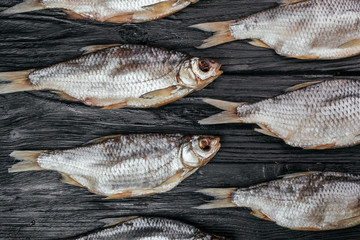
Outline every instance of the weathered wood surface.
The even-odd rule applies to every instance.
[[[202,0],[169,18],[142,24],[114,24],[67,20],[63,11],[49,10],[4,17],[0,15],[0,71],[13,71],[45,66],[79,56],[81,47],[94,44],[125,43],[140,43],[186,51],[194,55],[214,58],[224,64],[225,74],[205,89],[164,107],[146,110],[124,109],[106,111],[63,100],[49,92],[34,92],[0,95],[0,239],[56,239],[74,236],[101,227],[100,218],[135,215],[162,216],[177,219],[194,225],[206,231],[238,239],[360,239],[360,226],[345,230],[325,232],[305,232],[288,230],[251,216],[248,209],[237,208],[210,210],[198,210],[191,208],[203,203],[210,198],[192,192],[203,187],[245,187],[273,179],[284,174],[308,170],[337,171],[360,173],[360,147],[322,151],[306,151],[286,146],[281,140],[262,135],[253,131],[254,125],[244,125],[234,124],[214,126],[199,126],[196,121],[219,111],[201,102],[199,98],[206,97],[217,98],[232,101],[254,101],[280,94],[288,87],[307,81],[344,77],[359,79],[360,56],[343,60],[310,62],[285,58],[276,55],[273,51],[252,46],[243,41],[236,42],[205,50],[192,48],[209,35],[187,27],[195,23],[235,19],[276,5],[275,0]],[[57,149],[76,146],[95,138],[120,133],[140,133],[144,132],[196,133],[220,135],[222,139],[222,149],[212,161],[172,191],[152,197],[106,201],[84,189],[60,183],[58,173],[45,171],[9,174],[6,169],[16,162],[8,156],[12,150]],[[0,4],[0,11],[22,1],[4,0]]]

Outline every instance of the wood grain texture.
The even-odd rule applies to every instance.
[[[320,151],[306,151],[285,145],[282,140],[262,135],[253,131],[254,125],[235,124],[212,126],[199,126],[196,121],[220,111],[200,101],[203,96],[231,101],[256,101],[283,93],[284,89],[299,83],[336,77],[358,79],[360,62],[358,57],[335,61],[305,61],[280,57],[270,50],[254,47],[243,41],[239,41],[205,50],[200,50],[193,48],[210,35],[187,27],[196,23],[234,19],[277,5],[274,0],[203,0],[170,17],[153,22],[138,24],[115,24],[68,20],[63,12],[58,10],[47,10],[10,16],[0,16],[0,71],[13,71],[46,66],[81,55],[80,48],[88,45],[118,43],[139,43],[185,51],[193,55],[213,58],[222,63],[226,73],[206,88],[187,97],[161,108],[144,110],[134,109],[102,110],[85,106],[79,103],[62,100],[55,94],[46,91],[8,94],[0,96],[0,239],[58,239],[74,236],[101,227],[99,220],[103,218],[135,215],[160,216],[176,219],[192,224],[206,231],[236,239],[360,239],[360,226],[344,230],[325,232],[307,232],[287,230],[274,224],[251,216],[248,209],[240,208],[208,210],[198,210],[191,208],[211,199],[193,191],[207,187],[245,187],[262,182],[272,180],[284,174],[310,170],[351,172],[360,174],[360,146],[343,149]],[[121,133],[145,133],[158,132],[197,134],[212,134],[221,136],[222,148],[214,159],[172,191],[151,197],[106,201],[84,189],[58,182],[60,176],[57,172],[44,171],[9,174],[6,169],[16,162],[8,156],[14,150],[59,149],[77,146],[98,137]],[[20,2],[20,0],[2,0],[0,4],[1,11]]]

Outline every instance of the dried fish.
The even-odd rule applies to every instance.
[[[54,90],[67,100],[80,101],[87,105],[98,106],[109,109],[128,107],[141,108],[158,107],[181,98],[197,90],[202,89],[223,73],[219,70],[221,65],[212,60],[194,57],[175,51],[141,45],[123,44],[125,45],[102,45],[90,46],[83,49],[86,54],[70,61],[59,63],[45,68],[14,72],[0,73],[0,79],[11,82],[0,87],[0,94],[23,91],[42,90]]]
[[[337,59],[349,57],[360,54],[360,30],[359,26],[360,16],[360,0],[281,0],[283,4],[275,8],[264,11],[236,20],[229,21],[198,24],[191,27],[210,32],[215,32],[215,35],[206,40],[199,48],[206,48],[236,40],[251,39],[250,44],[261,47],[274,49],[279,55],[301,59]]]
[[[106,196],[110,199],[145,196],[168,191],[175,187],[199,168],[208,163],[215,155],[220,147],[220,141],[218,137],[210,136],[184,136],[180,134],[135,134],[133,135],[118,135],[101,138],[82,146],[70,149],[50,151],[15,151],[11,153],[12,157],[23,161],[16,164],[10,168],[8,172],[18,172],[38,170],[50,170],[57,171],[63,175],[62,182],[86,188],[93,193]]]
[[[200,1],[198,0],[25,0],[24,2],[14,6],[2,12],[2,14],[14,14],[45,9],[61,9],[66,12],[71,19],[90,19],[95,21],[104,22],[124,23],[126,22],[131,23],[151,21],[165,17],[181,10],[193,3]]]
[[[225,238],[205,233],[190,225],[178,221],[156,217],[128,217],[124,218],[104,219],[102,221],[107,224],[106,228],[70,239],[77,240],[113,240],[117,239],[126,240],[141,240],[139,239],[155,240],[225,240]]]
[[[272,221],[281,226],[295,230],[303,230],[310,231],[339,229],[352,227],[360,224],[360,176],[346,173],[326,172],[309,172],[287,175],[282,179],[268,182],[247,188],[213,189],[208,189],[200,190],[199,192],[215,197],[218,199],[208,204],[197,207],[199,209],[223,208],[229,207],[247,207],[252,209],[252,215],[267,220]]]
[[[306,149],[323,149],[353,146],[360,143],[360,82],[353,80],[329,80],[304,83],[288,89],[286,93],[282,95],[255,103],[234,103],[209,99],[205,99],[204,101],[226,111],[198,122],[202,124],[239,123],[256,123],[262,128],[254,130],[264,134],[282,139],[289,145]]]

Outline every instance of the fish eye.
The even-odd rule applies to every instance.
[[[204,72],[208,72],[210,69],[210,67],[207,61],[203,60],[202,60],[200,61],[199,62],[199,69]]]
[[[209,151],[211,149],[210,144],[210,143],[209,139],[205,138],[201,139],[200,138],[199,145],[200,149],[202,149],[204,151]]]

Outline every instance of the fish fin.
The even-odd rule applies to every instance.
[[[236,207],[237,205],[233,203],[232,202],[232,198],[231,196],[233,192],[237,190],[237,188],[210,188],[206,189],[203,189],[195,192],[198,192],[215,198],[216,199],[206,204],[201,205],[193,208],[200,209],[206,209],[221,208]]]
[[[211,37],[203,41],[202,45],[198,46],[199,49],[207,48],[225,43],[237,40],[236,38],[231,35],[230,30],[230,23],[235,22],[233,21],[227,21],[223,22],[213,22],[198,24],[190,26],[191,28],[195,28],[203,31],[210,32],[215,32],[215,34]]]
[[[113,109],[117,109],[124,108],[128,106],[127,103],[128,102],[123,101],[125,102],[121,102],[119,103],[113,104],[106,106],[105,106],[100,109],[109,109],[107,110]]]
[[[272,49],[272,48],[261,40],[259,39],[253,39],[252,41],[248,42],[250,44],[254,46],[262,47],[265,48]]]
[[[257,209],[253,209],[253,211],[249,213],[252,215],[259,218],[269,221],[274,221],[271,219],[263,213],[262,212],[262,211]]]
[[[95,52],[108,48],[122,45],[120,44],[108,44],[106,45],[92,45],[81,48],[80,50],[84,55],[87,54]]]
[[[157,90],[141,95],[139,98],[148,99],[155,99],[161,97],[166,97],[170,96],[179,89],[179,87],[174,85],[166,88]]]
[[[314,81],[303,83],[290,87],[285,90],[285,92],[290,92],[295,91],[300,89],[305,88],[309,86],[317,84],[323,82],[323,80],[318,80],[320,81]]]
[[[294,178],[304,176],[315,174],[320,173],[320,171],[310,171],[308,172],[301,172],[289,174],[283,175],[278,177],[284,178],[282,179]]]
[[[7,15],[21,13],[34,11],[38,10],[45,9],[45,6],[41,4],[41,0],[25,0],[24,2],[16,5],[0,13],[1,14]]]
[[[7,81],[9,81],[9,83],[5,83],[0,85],[0,94],[11,93],[15,92],[30,91],[34,90],[33,86],[32,86],[28,80],[28,75],[36,69],[30,69],[28,70],[12,72],[4,72],[0,73],[0,80]]]
[[[21,162],[15,164],[10,168],[8,170],[9,173],[14,172],[34,171],[39,170],[45,170],[39,166],[37,162],[38,156],[42,153],[47,151],[14,151],[9,155],[12,157],[18,159],[16,160],[21,160]]]
[[[306,231],[319,231],[322,229],[318,228],[305,227],[302,227],[298,228],[290,228],[291,230]]]
[[[284,4],[282,5],[287,5],[296,4],[296,3],[308,1],[309,0],[280,0],[280,3]]]
[[[80,101],[80,100],[73,97],[61,91],[56,91],[54,90],[50,92],[52,92],[58,94],[61,99],[72,101],[78,101],[76,102]]]
[[[134,12],[130,12],[128,13],[124,13],[126,14],[119,15],[109,18],[105,20],[106,22],[119,23],[129,23],[134,22],[133,17],[135,13]]]
[[[108,140],[118,138],[124,135],[122,134],[117,134],[119,135],[114,135],[108,136],[97,138],[86,143],[85,145],[94,144],[98,144]]]
[[[62,9],[66,14],[67,12],[67,17],[68,19],[77,20],[81,20],[88,19],[88,18],[79,14],[75,12],[70,10]]]
[[[69,184],[76,186],[82,187],[86,187],[84,186],[75,180],[71,177],[70,176],[70,175],[60,172],[61,176],[62,174],[62,179],[61,177],[60,182],[66,183]]]
[[[110,195],[109,195],[105,198],[103,199],[105,200],[116,199],[127,198],[132,197],[132,192],[131,190],[127,190],[123,192]]]
[[[127,217],[113,218],[108,218],[98,220],[106,225],[103,226],[106,228],[106,227],[110,227],[118,224],[126,222],[139,218],[138,216],[131,216]]]
[[[348,218],[338,221],[334,227],[337,227],[337,229],[341,229],[339,228],[343,226],[348,227],[358,225],[360,222],[360,216],[356,216]]]
[[[239,105],[242,105],[246,103],[237,103],[218,100],[212,99],[203,99],[203,101],[220,109],[224,110],[226,110],[222,112],[209,117],[198,121],[201,125],[217,124],[228,123],[237,123],[241,122],[238,117],[236,113],[236,110]]]
[[[360,45],[360,39],[355,39],[351,40],[339,46],[338,48],[346,48],[359,47]]]
[[[318,150],[331,149],[335,147],[336,146],[336,142],[331,143],[322,145],[308,147],[304,147],[303,149],[314,150]]]
[[[260,125],[261,129],[256,128],[254,129],[255,131],[263,134],[266,135],[273,137],[279,138],[279,136],[269,129],[268,126],[267,126],[263,124],[258,124],[259,127]]]
[[[315,55],[299,55],[287,56],[290,58],[294,58],[304,60],[318,60],[319,58],[319,56],[318,56],[314,54]]]

